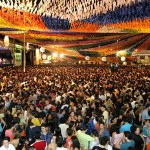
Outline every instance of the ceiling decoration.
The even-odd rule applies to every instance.
[[[150,5],[149,0],[138,1],[136,0],[76,0],[8,0],[10,1],[4,0],[0,0],[0,14],[1,18],[0,25],[2,27],[12,28],[26,30],[50,30],[54,31],[59,30],[59,31],[78,32],[115,32],[113,33],[122,32],[132,32],[145,33],[150,32],[150,23],[149,25],[150,17]]]
[[[150,39],[149,35],[150,31],[150,5],[149,0],[142,0],[144,1],[136,0],[8,0],[0,0],[0,34],[7,35],[14,39],[18,40],[23,42],[25,37],[25,41],[45,48],[48,50],[62,52],[69,56],[74,57],[83,57],[87,55],[97,57],[97,56],[116,55],[117,52],[122,50],[126,51],[126,53],[131,55],[133,51],[139,51],[147,49],[150,49],[150,45],[149,43]]]

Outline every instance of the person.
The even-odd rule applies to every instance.
[[[14,137],[14,132],[16,129],[17,124],[14,122],[12,122],[10,128],[5,131],[5,136],[8,136],[10,139],[11,141]]]
[[[135,142],[132,138],[131,133],[129,131],[125,131],[124,134],[124,136],[118,140],[116,144],[114,146],[115,148],[123,150],[128,150],[129,146],[130,147],[134,148],[135,146]]]
[[[148,111],[150,111],[150,104],[147,104],[146,107],[142,112],[142,124],[145,120],[146,119],[149,117]]]
[[[99,145],[93,147],[92,150],[112,150],[112,148],[109,144],[109,138],[107,136],[103,136],[105,137],[102,137],[99,139],[100,143]]]
[[[45,140],[47,144],[50,144],[52,137],[52,133],[47,131],[48,129],[47,130],[47,126],[44,122],[42,125],[41,123],[41,140]]]
[[[134,125],[131,127],[131,134],[132,138],[135,142],[136,143],[135,148],[136,150],[140,150],[144,149],[145,145],[145,141],[143,136],[144,135],[140,134],[140,128]]]
[[[77,131],[76,134],[77,137],[81,145],[81,147],[82,147],[86,149],[90,148],[89,147],[89,143],[90,141],[94,141],[94,138],[91,136],[87,134],[86,133],[88,127],[86,126],[88,125],[84,125],[84,126],[80,128],[81,129]]]
[[[56,137],[56,142],[57,146],[56,150],[70,150],[68,148],[64,148],[63,145],[63,138],[61,136],[57,136],[59,137]]]
[[[3,140],[3,143],[1,147],[0,146],[0,150],[16,150],[16,149],[13,145],[8,142],[10,142],[10,138],[9,137],[5,137]]]
[[[60,125],[59,126],[61,130],[61,134],[64,140],[67,138],[66,132],[67,128],[69,128],[68,124],[65,123],[65,119],[66,118],[62,117],[60,119]]]
[[[67,128],[66,132],[67,136],[65,144],[66,149],[67,148],[71,148],[72,147],[72,143],[71,138],[73,134],[73,130],[71,128]]]
[[[89,147],[89,149],[91,149],[95,146],[99,145],[98,131],[97,130],[93,130],[91,134],[92,138],[93,136],[95,140],[90,142]]]
[[[47,146],[46,141],[42,140],[40,140],[40,132],[36,132],[35,135],[35,141],[32,145],[31,143],[32,148],[33,146],[35,150],[44,150],[46,147]]]
[[[120,132],[122,132],[129,131],[130,133],[130,129],[132,125],[132,124],[129,123],[128,118],[124,117],[123,120],[124,124],[120,127]]]
[[[80,150],[80,144],[78,138],[76,136],[72,136],[71,138],[72,142],[72,145],[71,150]]]
[[[27,140],[25,136],[21,136],[23,137],[20,137],[18,147],[17,145],[16,150],[27,150],[27,145],[26,140]]]
[[[104,122],[100,122],[100,128],[99,133],[99,137],[107,136],[109,139],[110,135],[108,131],[105,127],[105,123]]]
[[[35,133],[37,132],[41,132],[41,126],[35,126],[31,121],[30,123],[29,126],[30,124],[29,135],[29,143],[31,144],[35,142]]]
[[[51,143],[48,145],[47,150],[56,150],[57,145],[56,142],[56,136],[55,133],[52,137]]]
[[[102,112],[105,122],[105,123],[108,128],[109,115],[107,109],[106,111],[106,106],[104,104],[101,108],[101,110],[103,113]]]

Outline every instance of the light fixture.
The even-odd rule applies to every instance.
[[[50,61],[52,58],[52,56],[50,55],[46,58]]]
[[[29,49],[29,43],[27,43],[26,48],[28,51]]]
[[[127,62],[125,61],[124,60],[123,65],[127,65]]]
[[[4,39],[4,43],[5,47],[8,47],[9,45],[9,36],[5,36]]]
[[[47,55],[45,54],[43,54],[42,57],[43,60],[47,59]]]
[[[102,57],[102,61],[105,62],[107,61],[106,57]]]
[[[87,56],[86,55],[85,60],[89,61],[87,60],[90,60],[90,58],[91,57]]]
[[[58,54],[54,52],[52,55],[54,55],[52,56],[56,58],[58,55]]]
[[[121,58],[121,62],[122,60],[124,62],[126,59],[126,57],[122,56]]]
[[[40,50],[41,53],[44,53],[45,52],[45,48],[41,47]]]
[[[60,58],[63,58],[64,56],[64,54],[60,54]]]

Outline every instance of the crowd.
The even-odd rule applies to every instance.
[[[1,145],[0,150],[27,150],[31,149],[38,150],[109,150],[115,150],[119,149],[124,150],[150,150],[150,68],[135,68],[131,66],[125,67],[119,67],[115,72],[108,67],[96,66],[50,66],[52,67],[37,66],[27,67],[26,72],[23,72],[21,67],[8,66],[10,67],[5,67],[0,70],[0,137]]]

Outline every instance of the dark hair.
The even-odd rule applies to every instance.
[[[56,137],[56,143],[58,147],[62,147],[63,145],[63,138],[61,136],[57,136],[59,137]]]
[[[57,136],[61,136],[61,131],[60,127],[56,127],[55,130],[56,137]]]
[[[99,135],[97,130],[95,128],[92,132],[93,135],[97,137],[99,136],[97,135]]]
[[[73,136],[71,137],[72,143],[73,148],[77,148],[80,149],[80,144],[78,138],[75,136]]]
[[[98,146],[95,146],[91,149],[94,150],[107,150],[104,148],[102,148]]]
[[[65,119],[66,118],[62,117],[60,119],[60,124],[61,124],[65,123]]]
[[[41,136],[40,132],[36,132],[35,135],[35,139],[40,139],[40,134]]]
[[[131,125],[130,131],[131,129],[131,133],[135,133],[135,132],[137,128],[134,124],[132,127]]]
[[[27,137],[23,136],[19,138],[19,144],[16,149],[16,150],[20,150],[23,149],[24,145],[25,147],[26,138]]]
[[[47,127],[47,124],[46,123],[42,123],[41,126],[42,127]]]
[[[106,136],[102,137],[98,140],[100,140],[100,144],[104,146],[106,145],[109,140],[110,139]]]
[[[71,128],[67,128],[67,132],[68,136],[71,136],[73,134],[73,130]]]
[[[131,134],[129,131],[125,131],[124,133],[125,137],[127,137],[130,141],[132,139]]]
[[[81,132],[82,131],[86,131],[88,129],[88,125],[87,124],[80,127]]]
[[[73,122],[72,120],[69,124],[69,127],[72,128],[75,124],[74,120]]]
[[[5,140],[10,141],[10,137],[7,136],[3,138],[3,142]]]

